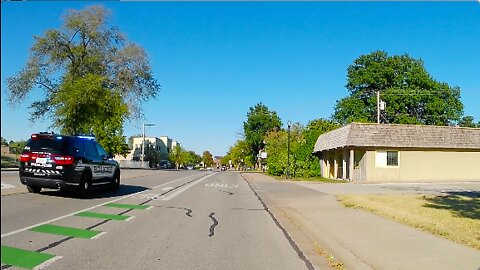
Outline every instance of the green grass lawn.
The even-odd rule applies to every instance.
[[[478,192],[465,192],[461,193],[453,193],[442,195],[337,195],[337,198],[344,206],[354,208],[363,209],[371,212],[394,220],[398,222],[445,238],[464,245],[480,250],[480,197]]]

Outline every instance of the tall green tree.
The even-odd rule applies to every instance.
[[[169,157],[170,161],[174,162],[176,169],[179,169],[181,165],[182,165],[185,163],[187,155],[186,151],[179,145],[177,144],[176,146],[172,148],[171,152],[169,153]]]
[[[474,118],[471,116],[465,116],[459,121],[458,125],[461,127],[470,127],[474,128],[476,127],[480,127],[480,123],[479,121],[476,125],[474,122]]]
[[[288,167],[288,154],[290,154],[289,172],[293,176],[297,172],[301,158],[298,154],[300,149],[304,143],[303,131],[304,127],[299,123],[295,123],[291,126],[290,135],[290,152],[288,152],[288,130],[283,129],[279,130],[272,130],[267,133],[265,139],[266,146],[265,149],[267,153],[267,173],[274,175],[285,175]]]
[[[351,95],[337,101],[333,118],[341,124],[353,122],[376,122],[376,91],[380,91],[381,100],[386,102],[387,106],[381,117],[383,123],[395,123],[441,125],[459,121],[463,113],[463,105],[460,99],[460,89],[456,87],[451,87],[446,83],[434,80],[426,70],[422,60],[415,59],[407,54],[390,56],[384,51],[376,51],[355,59],[353,64],[348,67],[347,82],[346,87]]]
[[[32,121],[46,117],[53,120],[52,126],[67,134],[93,132],[105,148],[112,153],[120,153],[125,142],[123,135],[123,124],[126,119],[139,119],[142,115],[141,102],[154,98],[158,95],[160,87],[152,73],[146,52],[139,46],[127,40],[124,34],[115,27],[109,25],[110,11],[100,6],[91,6],[81,10],[71,10],[64,16],[63,25],[58,29],[50,29],[40,36],[35,36],[34,44],[30,50],[30,56],[25,67],[12,77],[7,78],[8,100],[12,107],[21,103],[32,90],[37,89],[42,90],[44,99],[35,101],[30,105]]]
[[[320,175],[320,167],[319,160],[316,156],[312,155],[314,148],[316,142],[319,136],[325,133],[335,129],[340,126],[330,120],[322,119],[316,119],[309,122],[306,127],[302,131],[302,143],[295,154],[295,166],[294,171],[297,177],[311,177]]]
[[[207,151],[204,151],[202,156],[202,160],[204,164],[204,166],[208,167],[212,166],[214,161],[213,162],[213,157],[211,153],[210,152],[206,150]]]
[[[196,165],[202,162],[202,157],[197,154],[193,151],[186,151],[185,154],[185,164]]]
[[[264,146],[263,141],[267,132],[273,130],[278,130],[282,127],[282,122],[275,111],[270,111],[267,106],[261,103],[257,103],[254,107],[250,107],[247,116],[247,120],[243,123],[244,131],[245,141],[250,147],[252,156],[254,160],[256,156],[259,152]]]
[[[299,123],[292,124],[290,135],[290,174],[294,177],[301,177],[306,178],[320,175],[320,168],[318,158],[312,155],[316,141],[320,135],[335,129],[339,127],[339,125],[329,120],[321,119],[316,119],[309,122],[305,128]],[[288,130],[283,129],[281,130],[275,130],[268,132],[265,139],[266,143],[266,150],[268,154],[267,161],[267,173],[278,176],[285,175],[288,164]]]
[[[255,164],[255,160],[253,157],[252,150],[249,144],[244,140],[238,140],[229,150],[228,152],[221,161],[222,165],[229,165],[229,161],[231,160],[234,167],[238,169],[242,166],[246,166],[251,167]]]

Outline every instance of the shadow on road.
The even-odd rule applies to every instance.
[[[445,209],[451,211],[455,216],[460,217],[474,219],[480,219],[480,191],[451,191],[447,192],[443,195],[436,196],[432,198],[425,198],[428,202],[423,206],[438,209]]]
[[[66,191],[54,190],[42,191],[41,194],[48,196],[72,198],[87,199],[91,199],[110,198],[119,197],[139,192],[150,189],[149,188],[141,186],[121,184],[118,190],[114,191],[109,190],[108,186],[101,187],[97,187],[91,190],[85,195],[80,194],[74,191]]]

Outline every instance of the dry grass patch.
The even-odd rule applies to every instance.
[[[347,207],[363,209],[413,227],[474,248],[480,251],[480,197],[478,192],[454,193],[442,195],[337,195],[337,199]]]

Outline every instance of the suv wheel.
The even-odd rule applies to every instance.
[[[38,193],[40,192],[42,188],[40,187],[35,186],[27,185],[27,190],[31,193]]]
[[[111,189],[114,190],[118,190],[118,189],[120,185],[120,171],[118,170],[116,170],[113,177],[111,181]]]
[[[91,182],[92,178],[91,174],[87,171],[82,174],[82,177],[80,182],[79,189],[80,193],[85,194],[86,194],[91,187]]]

